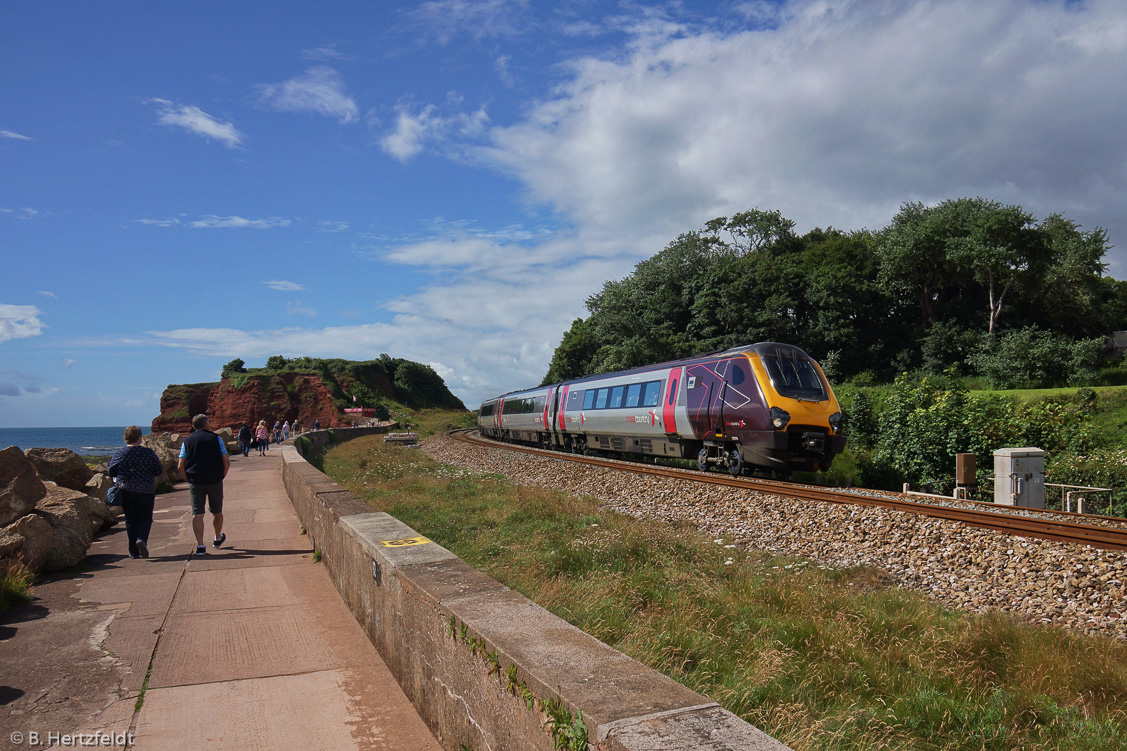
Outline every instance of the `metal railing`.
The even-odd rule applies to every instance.
[[[1045,487],[1055,487],[1061,489],[1061,509],[1071,513],[1073,497],[1077,499],[1077,513],[1084,514],[1085,495],[1095,493],[1108,493],[1107,515],[1112,517],[1114,510],[1114,489],[1088,486],[1069,485],[1054,483],[1045,483]],[[903,493],[910,495],[939,498],[950,498],[956,500],[970,500],[966,486],[955,486],[953,493],[949,496],[910,490],[908,483],[904,483]],[[939,485],[954,482],[954,478],[927,482],[926,486]],[[995,482],[997,477],[987,477],[984,482]]]

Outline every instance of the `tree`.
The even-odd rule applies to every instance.
[[[275,355],[268,358],[265,364],[265,368],[272,370],[283,370],[287,364],[287,360],[283,356]]]
[[[592,363],[598,351],[599,346],[591,327],[585,319],[577,318],[565,334],[554,352],[548,371],[544,378],[543,385],[577,378],[592,372]]]
[[[221,374],[221,378],[227,378],[237,373],[246,373],[245,362],[239,358],[235,358],[222,367]]]
[[[880,264],[878,275],[879,282],[890,289],[912,296],[918,303],[925,328],[939,319],[939,299],[944,286],[952,279],[954,270],[946,251],[945,233],[935,220],[935,214],[920,202],[903,204],[900,211],[879,237],[877,249]]]
[[[713,239],[717,249],[744,255],[762,251],[794,239],[793,230],[795,223],[785,217],[777,210],[761,210],[757,208],[735,214],[731,217],[719,217],[706,223],[704,236]],[[719,234],[721,230],[728,232],[731,238],[730,242],[720,241]]]
[[[978,282],[986,286],[988,295],[988,336],[992,339],[1007,295],[1018,281],[1041,272],[1047,258],[1046,245],[1034,226],[1033,217],[1018,206],[1005,206],[997,202],[976,198],[942,202],[936,209],[941,223],[946,225],[948,234],[946,241],[948,257],[961,268],[969,269]]]

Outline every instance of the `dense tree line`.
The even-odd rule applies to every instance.
[[[600,292],[587,299],[588,318],[576,320],[556,349],[545,382],[642,365],[760,341],[780,341],[799,345],[817,359],[835,380],[890,381],[901,372],[972,374],[997,387],[1093,383],[1106,335],[1127,326],[1127,283],[1107,277],[1104,257],[1110,246],[1103,229],[1086,231],[1057,213],[1039,221],[1020,207],[978,198],[949,200],[930,207],[917,203],[905,203],[888,227],[878,232],[818,229],[796,236],[793,223],[776,211],[753,210],[709,221],[699,230],[683,234],[624,279],[606,282]]]

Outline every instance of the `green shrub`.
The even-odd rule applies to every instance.
[[[970,357],[970,362],[992,387],[1001,389],[1050,387],[1060,385],[1089,385],[1099,382],[1098,363],[1103,350],[1103,341],[1098,339],[1073,340],[1066,336],[1030,327],[1005,334]]]

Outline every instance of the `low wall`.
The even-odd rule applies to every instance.
[[[292,445],[282,447],[283,485],[340,593],[412,703],[445,749],[553,750],[553,732],[562,733],[569,720],[581,717],[591,746],[601,751],[710,750],[755,749],[785,751],[787,747],[700,695],[606,645],[473,568],[386,513],[376,512],[310,465]],[[336,442],[384,429],[335,429]],[[330,437],[314,433],[309,439],[324,442]]]

